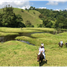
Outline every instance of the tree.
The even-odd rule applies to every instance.
[[[21,12],[24,12],[23,8],[22,10],[21,8]]]
[[[45,15],[41,14],[40,13],[39,18],[43,19],[41,18],[44,18],[44,16]]]
[[[35,14],[35,12],[32,13]]]
[[[3,7],[3,11],[2,22],[3,24],[1,25],[9,27],[10,26],[11,28],[11,24],[15,22],[15,17],[16,17],[14,12],[13,14],[13,9],[14,8],[10,7],[10,4],[7,8],[7,5],[4,9]]]
[[[32,6],[28,9],[31,10],[35,10],[35,7]]]
[[[31,26],[31,23],[28,19],[25,24],[27,28],[28,27]]]
[[[20,17],[22,16],[18,14],[17,16],[16,14],[16,23],[17,27],[25,27],[25,25],[20,21],[22,21],[24,20]]]
[[[28,19],[25,24],[27,28],[28,27],[34,27]]]
[[[37,24],[37,27],[45,27],[44,24]]]

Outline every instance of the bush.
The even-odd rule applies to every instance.
[[[21,12],[24,12],[23,8],[22,10],[21,8]]]
[[[35,14],[35,12],[32,13]]]
[[[39,18],[44,18],[44,16],[45,15],[41,14],[40,13]]]
[[[27,28],[28,27],[31,26],[31,23],[28,19],[25,24]]]

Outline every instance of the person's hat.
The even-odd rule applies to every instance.
[[[42,42],[41,46],[45,46],[44,45]]]

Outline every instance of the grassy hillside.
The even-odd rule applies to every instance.
[[[37,26],[37,24],[41,24],[42,22],[42,21],[39,17],[40,13],[38,11],[34,10],[30,10],[28,11],[24,10],[24,12],[21,12],[21,9],[17,8],[14,8],[14,13],[16,14],[20,14],[22,16],[23,20],[22,22],[25,23],[27,20],[31,22],[31,24],[35,26],[36,28]],[[3,9],[0,9],[0,13],[4,12],[3,11]],[[34,15],[34,13],[35,13],[35,14]]]

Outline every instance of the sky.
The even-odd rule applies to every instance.
[[[30,8],[30,6],[32,6],[36,8],[45,9],[46,9],[59,10],[57,11],[62,10],[67,10],[67,0],[1,0],[0,3],[0,8],[4,8],[5,6],[10,4],[10,6],[17,8],[25,9],[26,8]]]

